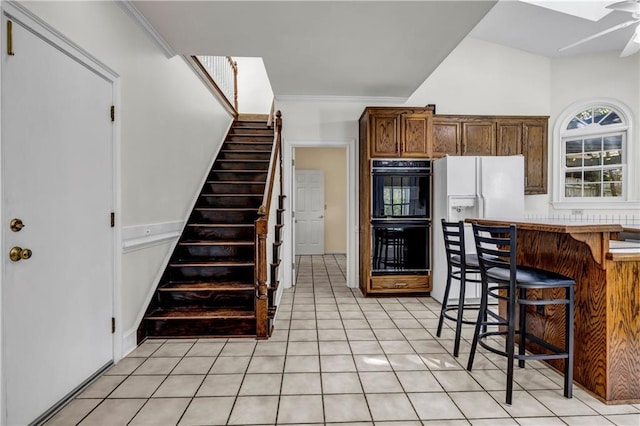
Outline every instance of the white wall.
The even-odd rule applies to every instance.
[[[466,37],[451,53],[414,93],[407,101],[407,105],[417,105],[436,104],[438,114],[499,115],[550,115],[550,59],[504,46]]]
[[[628,145],[633,149],[633,156],[627,159],[632,172],[629,181],[637,184],[630,195],[631,199],[636,201],[640,199],[640,187],[637,183],[640,178],[640,131],[638,118],[640,114],[640,54],[620,59],[618,51],[606,53],[574,56],[562,58],[554,58],[551,62],[551,117],[550,124],[551,136],[556,125],[566,109],[576,102],[601,98],[614,99],[622,103],[631,110],[632,139],[627,141]],[[614,214],[632,214],[639,215],[640,211],[637,206],[628,206],[627,210],[616,210]],[[551,157],[558,141],[551,137],[549,151]],[[608,213],[603,209],[585,209],[585,214],[598,213]],[[555,214],[559,213],[566,214],[569,212],[551,208],[551,212]],[[553,170],[549,170],[551,178]]]
[[[273,99],[273,93],[267,73],[262,58],[239,57],[232,58],[237,62],[238,68],[238,110],[242,113],[267,114],[270,112],[271,106]]]
[[[185,220],[194,198],[201,188],[202,180],[227,131],[232,119],[180,57],[166,58],[153,42],[115,2],[28,2],[23,5],[120,75],[120,103],[117,114],[120,121],[121,165],[121,226],[132,226]],[[169,251],[171,243],[124,254],[122,258],[122,312],[121,327],[125,332],[135,330],[136,318],[145,307],[144,302]]]

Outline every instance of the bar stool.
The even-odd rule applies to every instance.
[[[453,355],[458,358],[459,352],[462,324],[475,325],[477,321],[464,320],[464,309],[479,309],[479,304],[465,304],[465,293],[467,283],[482,283],[478,276],[480,270],[477,256],[473,254],[467,254],[465,250],[464,231],[464,222],[447,222],[441,219],[447,262],[447,280],[444,293],[436,336],[440,337],[444,318],[456,322],[456,326]],[[458,303],[449,303],[449,296],[452,280],[457,280],[459,284]],[[455,317],[449,314],[452,310],[456,312]]]
[[[468,372],[472,369],[476,349],[478,344],[489,351],[507,357],[507,379],[506,404],[512,404],[514,358],[518,360],[519,367],[524,368],[526,359],[539,360],[564,359],[564,397],[572,398],[574,321],[574,279],[540,269],[516,265],[516,225],[504,226],[485,226],[472,223],[473,231],[482,280],[482,290],[481,303],[467,367]],[[565,305],[565,348],[560,348],[526,331],[526,322],[527,306]],[[565,289],[565,298],[553,298],[527,299],[528,289]],[[487,308],[489,295],[506,302],[506,318]],[[525,341],[532,341],[550,352],[541,354],[525,354]],[[490,338],[496,336],[506,336],[504,351],[492,346]],[[518,335],[518,354],[514,351],[515,335]],[[519,329],[516,330],[516,314],[519,309]],[[497,330],[487,331],[487,326],[498,326]]]

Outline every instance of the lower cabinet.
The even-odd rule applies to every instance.
[[[420,276],[412,275],[391,275],[387,276],[371,276],[369,279],[369,285],[366,293],[414,293],[418,292],[422,293],[431,291],[431,276],[427,275]]]

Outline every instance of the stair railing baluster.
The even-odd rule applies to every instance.
[[[267,339],[270,335],[268,314],[269,304],[267,276],[267,236],[269,232],[269,219],[272,206],[271,201],[274,190],[278,190],[282,196],[281,190],[282,186],[282,172],[279,178],[278,187],[274,188],[274,182],[277,172],[276,167],[282,167],[281,160],[281,145],[282,141],[281,137],[282,123],[281,112],[277,110],[275,123],[274,142],[272,149],[265,189],[263,197],[262,203],[258,210],[258,218],[255,222],[255,230],[256,234],[255,239],[255,263],[256,267],[255,272],[255,304],[256,326],[256,337],[259,339]],[[273,229],[275,230],[275,224],[272,224]]]

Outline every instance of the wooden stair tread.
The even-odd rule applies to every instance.
[[[252,246],[255,244],[254,241],[248,240],[195,240],[191,241],[187,240],[188,241],[182,241],[177,245],[184,246]]]
[[[237,162],[256,163],[269,163],[270,161],[271,160],[253,159],[219,159],[215,161],[218,162]]]
[[[145,319],[166,320],[203,319],[214,319],[237,318],[250,319],[255,318],[255,313],[251,311],[229,308],[211,310],[213,309],[199,308],[173,308],[164,310],[160,309],[156,310],[145,316]]]
[[[250,261],[222,261],[218,260],[206,261],[200,261],[178,260],[180,261],[171,262],[168,266],[177,267],[239,267],[254,266],[256,262]]]
[[[194,227],[209,227],[213,228],[222,227],[233,227],[237,228],[246,227],[254,227],[253,223],[249,224],[241,223],[240,224],[236,223],[228,223],[230,224],[222,223],[211,224],[207,223],[189,223],[185,226]]]
[[[251,283],[233,282],[225,282],[221,283],[209,282],[170,282],[158,288],[158,291],[164,292],[177,291],[251,291],[255,289],[255,285]]]
[[[266,170],[254,169],[215,169],[214,172],[217,173],[225,172],[232,173],[266,173]]]
[[[241,193],[203,193],[199,196],[204,196],[209,197],[213,196],[234,197],[263,197],[263,194]]]
[[[253,207],[254,208],[248,207],[195,207],[194,210],[199,211],[253,211],[257,212],[258,210],[257,208]]]

